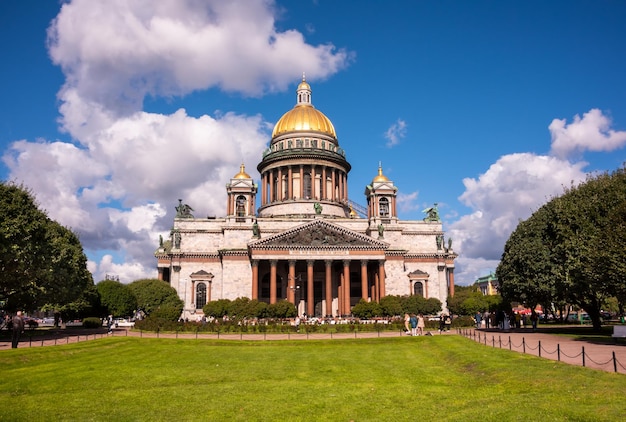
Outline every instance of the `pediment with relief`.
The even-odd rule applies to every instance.
[[[370,237],[327,222],[322,220],[315,220],[315,221],[298,226],[279,234],[255,241],[249,244],[250,248],[254,249],[277,248],[292,248],[296,247],[309,248],[327,248],[331,249],[340,248],[371,249],[369,248],[382,249],[387,249],[389,245],[387,243],[374,239]]]

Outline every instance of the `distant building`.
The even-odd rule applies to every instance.
[[[483,295],[498,295],[499,293],[498,289],[499,285],[497,277],[491,272],[489,275],[478,278],[475,283],[479,288]]]
[[[161,241],[156,253],[158,277],[170,283],[184,302],[183,316],[199,315],[207,301],[245,297],[271,303],[285,299],[297,306],[299,314],[314,316],[346,316],[359,300],[378,301],[386,295],[415,295],[439,299],[445,308],[448,295],[454,295],[454,253],[451,240],[446,243],[436,205],[425,210],[426,218],[418,221],[402,221],[397,218],[397,186],[383,174],[382,166],[364,189],[367,206],[361,207],[348,198],[348,174],[351,169],[331,121],[311,104],[311,86],[303,79],[297,88],[296,105],[279,119],[274,128],[269,146],[257,167],[261,178],[260,187],[245,170],[244,163],[226,186],[227,200],[224,218],[195,218],[191,207],[180,201],[169,240]]]

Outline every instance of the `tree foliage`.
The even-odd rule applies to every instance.
[[[9,310],[23,309],[32,310],[46,306],[60,308],[72,303],[76,310],[88,302],[83,297],[84,293],[93,287],[93,279],[87,268],[87,259],[77,236],[70,230],[49,219],[45,212],[40,211],[31,192],[24,187],[1,181],[0,186],[0,299],[5,301],[5,308]]]
[[[499,308],[501,300],[500,296],[484,296],[477,285],[471,285],[469,286],[456,286],[454,296],[448,297],[447,303],[450,314],[459,315],[472,316],[479,312],[490,311],[494,311]]]
[[[352,313],[355,317],[363,319],[370,319],[374,317],[383,315],[383,309],[379,303],[375,302],[369,302],[363,299],[361,299],[352,309]]]
[[[115,280],[105,280],[95,284],[100,298],[100,302],[102,307],[100,316],[112,315],[115,317],[126,317],[132,315],[137,308],[137,300],[129,286],[121,283]]]
[[[173,313],[178,313],[175,319],[178,319],[183,309],[184,303],[179,297],[175,289],[166,282],[158,279],[141,279],[129,283],[128,287],[135,297],[137,302],[137,308],[143,310],[146,314],[150,314],[160,308],[171,308]]]
[[[563,195],[552,199],[519,225],[507,241],[501,261],[496,272],[503,297],[509,301],[518,301],[530,307],[540,304],[547,308],[554,304],[559,307],[566,303],[575,305],[587,311],[595,329],[600,329],[602,304],[610,297],[617,297],[622,310],[626,291],[625,237],[626,233],[626,168],[622,168],[610,174],[606,173],[590,178],[583,184],[566,189]]]

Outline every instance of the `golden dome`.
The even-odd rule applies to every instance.
[[[373,182],[387,182],[390,180],[383,174],[382,169],[382,165],[380,164],[379,163],[378,174],[373,180]]]
[[[314,108],[311,102],[311,87],[306,81],[304,76],[297,88],[297,101],[295,107],[283,115],[276,124],[272,134],[272,139],[283,134],[293,132],[318,132],[330,136],[335,139],[337,138],[333,124],[322,112]]]
[[[239,173],[234,176],[233,179],[251,179],[251,176],[246,173],[244,164],[242,163],[240,167],[240,169]]]
[[[297,105],[291,110],[284,114],[279,120],[275,126],[272,134],[272,138],[288,132],[305,131],[320,132],[336,139],[336,133],[332,123],[323,113],[316,109],[311,105]]]

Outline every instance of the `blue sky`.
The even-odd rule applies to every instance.
[[[169,233],[178,197],[193,206],[196,216],[225,214],[225,184],[238,170],[242,159],[253,178],[275,122],[295,104],[295,89],[304,71],[313,91],[313,104],[332,120],[350,164],[349,197],[364,205],[364,188],[377,173],[378,163],[399,188],[400,218],[422,220],[422,210],[436,202],[457,254],[456,283],[467,284],[495,269],[506,239],[517,223],[566,186],[583,180],[589,172],[616,170],[626,161],[626,3],[622,1],[287,1],[68,1],[3,0],[0,4],[0,47],[4,57],[0,66],[0,177],[30,186],[48,215],[80,234],[96,282],[113,273],[125,282],[156,275],[154,255],[159,235]]]

